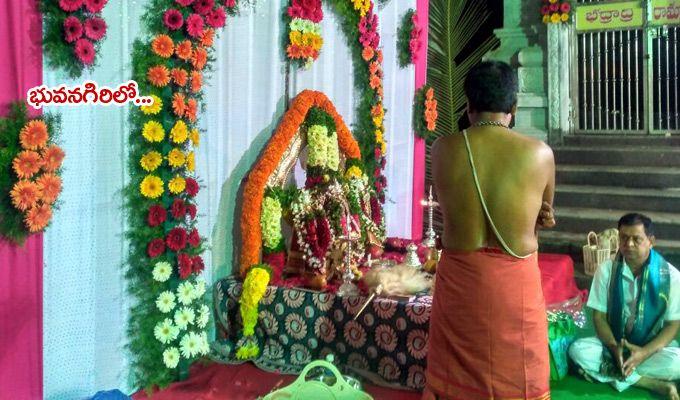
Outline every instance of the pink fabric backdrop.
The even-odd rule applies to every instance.
[[[42,235],[32,235],[21,248],[0,239],[0,391],[5,398],[28,400],[42,399],[42,298],[43,242]],[[5,0],[0,2],[0,75],[0,116],[6,116],[9,102],[26,98],[26,90],[42,83],[42,28],[36,0]]]
[[[423,207],[419,202],[424,198],[425,192],[424,182],[425,180],[425,163],[426,149],[424,139],[416,137],[414,143],[413,189],[412,204],[412,224],[411,237],[414,241],[422,239],[423,223]],[[419,51],[415,68],[415,86],[417,90],[426,83],[427,73],[427,61],[429,13],[429,0],[417,0],[417,6],[418,22],[422,29],[421,35],[422,45]]]

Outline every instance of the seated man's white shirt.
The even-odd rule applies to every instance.
[[[595,274],[588,299],[587,306],[595,310],[606,313],[608,309],[608,298],[612,266],[613,262],[610,259],[599,266]],[[638,285],[637,280],[641,278],[642,274],[637,278],[634,277],[632,272],[624,260],[623,267],[623,278],[624,318],[627,322],[627,330],[631,329],[635,315],[638,292]],[[670,285],[668,303],[665,315],[665,321],[673,321],[680,320],[680,272],[674,266],[669,263]]]

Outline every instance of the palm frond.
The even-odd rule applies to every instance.
[[[470,69],[481,60],[483,56],[498,44],[498,40],[494,37],[487,38],[474,50],[464,53],[475,36],[479,33],[480,29],[489,18],[491,14],[485,0],[439,0],[430,3],[429,15],[428,62],[427,81],[434,88],[438,104],[438,118],[436,131],[427,138],[430,142],[441,136],[448,135],[458,131],[458,121],[463,112],[465,104],[465,96],[463,90],[464,79]]]

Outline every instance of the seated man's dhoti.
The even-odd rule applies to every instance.
[[[635,371],[624,380],[601,373],[601,368],[603,360],[603,351],[607,351],[600,340],[597,337],[581,338],[575,342],[570,346],[569,354],[572,359],[587,375],[600,382],[607,383],[611,383],[618,391],[622,391],[635,384],[643,376],[667,381],[680,380],[680,350],[676,341],[671,342],[668,347],[662,349],[651,356],[637,367]]]
[[[442,398],[469,399],[549,399],[549,360],[546,313],[536,254],[524,259],[515,258],[495,250],[486,250],[464,253],[444,251],[438,266],[430,324],[427,374],[427,389]]]

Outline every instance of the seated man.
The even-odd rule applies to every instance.
[[[655,239],[651,219],[641,214],[632,213],[623,216],[618,223],[620,245],[615,260],[606,262],[599,266],[594,278],[587,306],[593,309],[593,321],[598,337],[578,339],[570,348],[569,354],[586,378],[610,383],[621,392],[632,385],[654,391],[670,399],[679,400],[678,392],[673,380],[680,380],[680,349],[674,339],[680,326],[680,272],[652,248]]]

